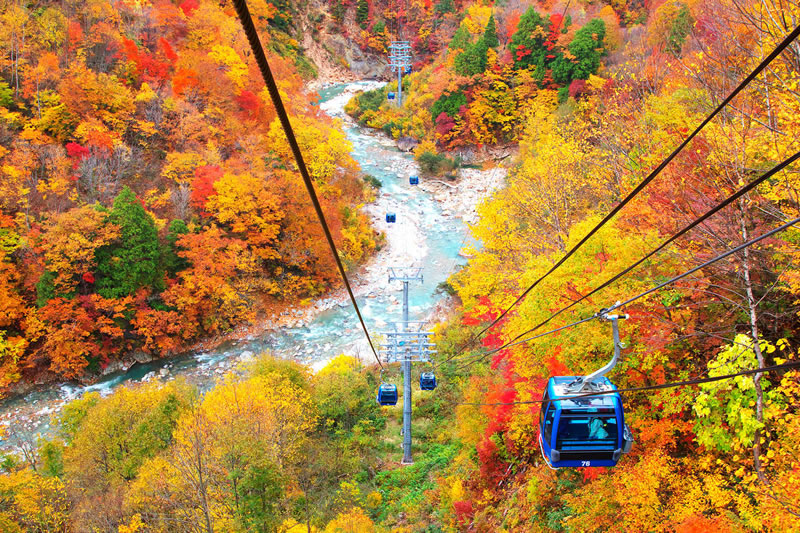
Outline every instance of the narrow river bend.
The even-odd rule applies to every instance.
[[[381,134],[358,126],[343,113],[344,105],[356,91],[380,86],[374,82],[358,82],[320,90],[320,107],[332,117],[340,119],[342,127],[353,146],[353,155],[365,172],[378,178],[383,184],[375,202],[365,207],[376,228],[386,233],[388,245],[354,275],[356,295],[368,328],[373,336],[386,330],[388,323],[401,319],[401,285],[388,283],[387,268],[391,266],[414,266],[423,268],[424,283],[410,286],[410,320],[428,320],[432,310],[444,297],[435,290],[464,260],[458,254],[466,239],[467,229],[465,222],[442,208],[430,192],[409,184],[409,177],[418,173],[412,155],[400,152],[393,142]],[[14,449],[16,442],[15,435],[26,438],[51,434],[50,418],[68,402],[90,391],[98,391],[104,396],[126,382],[156,379],[169,380],[180,376],[204,390],[212,387],[217,379],[239,363],[265,351],[319,368],[329,359],[341,353],[357,355],[368,364],[373,359],[352,307],[342,290],[318,300],[298,318],[293,327],[287,327],[223,344],[213,350],[188,353],[178,357],[136,365],[126,372],[108,375],[91,385],[66,384],[38,389],[23,396],[8,399],[0,403],[0,423],[10,431],[5,440],[0,437],[0,450]],[[396,224],[385,224],[385,212],[397,213]]]

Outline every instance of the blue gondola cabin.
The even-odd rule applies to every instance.
[[[395,223],[396,221],[396,214],[394,213],[387,213],[386,216],[386,222],[389,223]]]
[[[377,396],[377,401],[380,405],[385,406],[392,406],[397,404],[398,396],[397,385],[384,383],[380,385]]]
[[[420,375],[420,390],[434,390],[437,384],[435,374],[432,372],[422,372]]]
[[[586,390],[575,392],[568,387],[577,378],[568,376],[557,376],[549,379],[541,407],[539,440],[543,458],[552,468],[577,467],[615,466],[623,453],[630,451],[633,440],[625,422],[622,400],[618,393],[581,398],[569,398],[591,392]],[[615,387],[606,377],[596,379],[594,389],[602,391],[617,391]]]
[[[410,176],[409,181],[410,185],[418,185],[419,183],[419,177],[417,176]]]
[[[411,66],[407,66],[404,71],[404,74],[407,75],[411,74],[412,70],[412,68]]]
[[[394,92],[388,92],[387,99],[387,100],[392,101],[394,101],[396,97]]]

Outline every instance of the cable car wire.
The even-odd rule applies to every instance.
[[[604,313],[612,312],[665,287],[674,283],[708,266],[739,252],[800,222],[800,216],[790,221],[719,255],[691,269],[630,298],[603,310]],[[576,322],[537,335],[512,342],[479,355],[473,360],[457,368],[460,370],[478,362],[502,350],[540,338],[583,323],[599,318],[602,314],[598,312],[593,315]]]
[[[537,330],[562,313],[570,309],[626,275],[647,260],[670,244],[732,203],[796,161],[800,158],[800,150],[792,156],[777,165],[759,177],[741,188],[701,216],[697,218],[682,229],[663,242],[656,248],[635,262],[584,295],[554,313],[549,317],[532,328],[519,334],[508,342],[506,346],[511,344],[524,336]],[[504,349],[504,345],[498,349]]]
[[[800,151],[777,165],[758,178],[749,183],[683,228],[646,255],[621,271],[591,291],[552,314],[546,319],[532,328],[521,333],[496,350],[499,351],[507,347],[524,336],[537,330],[562,313],[570,309],[629,273],[645,261],[688,232],[756,187],[800,158]],[[460,353],[456,353],[444,361],[446,362],[454,358]]]
[[[674,382],[648,386],[618,389],[600,392],[585,393],[566,397],[551,398],[547,400],[535,400],[508,402],[459,402],[454,405],[491,406],[537,404],[548,403],[567,398],[571,400],[613,394],[621,394],[635,392],[641,392],[674,388],[696,385],[730,379],[741,376],[781,371],[800,367],[800,361],[791,361],[778,365],[767,366],[762,368],[747,370],[731,374]]]
[[[349,281],[315,190],[308,170],[285,108],[249,10],[246,0],[233,0],[234,6],[256,60],[287,139],[292,151],[300,173],[313,205],[338,269],[370,347],[379,365],[383,367],[368,331]]]
[[[653,180],[660,174],[663,170],[715,116],[725,108],[744,88],[800,35],[800,24],[782,41],[773,50],[684,140],[670,155],[666,158],[618,204],[573,247],[544,274],[535,281],[518,296],[513,303],[509,306],[488,325],[472,337],[457,351],[460,352],[472,345],[475,341],[498,323],[540,283],[572,256],[598,231],[606,224]]]

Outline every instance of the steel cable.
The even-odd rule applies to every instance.
[[[690,135],[640,183],[574,246],[543,275],[535,281],[509,306],[488,325],[472,337],[461,347],[457,351],[461,352],[473,344],[479,338],[498,323],[539,284],[573,255],[598,231],[606,224],[653,180],[660,174],[663,170],[716,115],[734,98],[782,52],[800,35],[800,26],[797,26],[714,110],[700,123]]]
[[[303,180],[333,256],[366,338],[378,364],[383,367],[368,331],[350,284],[317,195],[311,178],[282,100],[246,2],[245,0],[233,0],[233,4],[248,40],[289,144]]]

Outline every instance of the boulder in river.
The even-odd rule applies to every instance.
[[[397,141],[397,145],[398,149],[404,152],[409,152],[414,150],[418,144],[418,141],[411,137],[406,136],[404,137],[400,137]]]
[[[133,361],[127,360],[113,360],[101,370],[101,375],[105,376],[113,373],[120,372],[127,372],[127,371],[133,363]]]
[[[152,355],[145,352],[138,350],[140,351],[134,351],[131,356],[137,363],[142,364],[148,363],[154,360]]]

